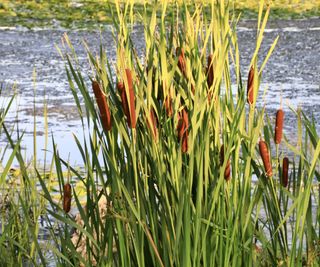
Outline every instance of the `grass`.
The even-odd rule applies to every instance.
[[[100,25],[108,24],[112,23],[111,9],[115,10],[115,3],[118,1],[110,0],[95,0],[91,1],[81,0],[76,1],[64,0],[39,1],[33,0],[24,1],[20,0],[15,1],[5,0],[0,0],[0,26],[14,26],[21,25],[29,28],[40,27],[57,27],[58,25],[68,28],[85,28],[90,29],[95,28]],[[320,1],[286,0],[278,0],[276,1],[269,1],[270,6],[272,7],[271,18],[275,19],[284,18],[282,19],[299,18],[318,17],[320,13]],[[259,1],[247,0],[238,0],[230,3],[230,11],[234,11],[238,14],[241,13],[243,18],[252,18],[256,19],[258,15],[257,11],[258,9]],[[142,11],[145,5],[149,1],[143,1],[135,1],[136,3],[134,8],[135,12]],[[168,1],[168,8],[173,10],[175,1]],[[207,5],[211,2],[207,0],[205,1],[195,1]],[[152,11],[152,5],[147,5],[147,9],[150,14]],[[187,1],[189,6],[192,7],[192,1]],[[181,4],[183,1],[176,1]],[[127,1],[119,1],[124,3]]]
[[[2,127],[20,167],[22,180],[28,189],[15,206],[21,210],[23,239],[13,242],[10,234],[20,222],[5,223],[0,242],[0,248],[6,253],[19,253],[21,258],[31,255],[30,262],[47,265],[48,261],[43,252],[51,251],[56,266],[319,266],[320,258],[319,160],[320,144],[315,122],[299,110],[291,110],[297,119],[298,140],[288,140],[284,131],[281,142],[274,143],[274,114],[265,114],[265,107],[256,106],[257,99],[263,97],[260,86],[261,77],[278,39],[274,40],[266,57],[261,59],[259,52],[270,10],[263,0],[259,2],[257,23],[256,46],[249,66],[240,66],[236,28],[239,19],[227,1],[213,1],[207,6],[182,4],[171,8],[164,1],[142,9],[138,16],[144,28],[145,51],[137,51],[131,39],[132,26],[137,19],[133,4],[115,5],[112,14],[116,52],[116,62],[110,62],[101,44],[99,55],[87,51],[91,70],[84,70],[79,66],[76,53],[68,36],[64,36],[64,46],[59,50],[66,63],[67,76],[83,127],[89,134],[80,141],[75,135],[75,143],[82,156],[82,172],[59,156],[59,151],[55,148],[49,177],[54,175],[57,188],[61,197],[57,199],[49,180],[34,166],[28,170],[19,150],[19,140],[15,143],[3,122]],[[28,211],[42,200],[46,211],[41,215],[49,222],[50,244],[44,249],[39,245],[37,219],[42,209],[37,206],[31,221]],[[63,188],[70,183],[72,188],[72,204],[78,216],[64,211],[62,202]],[[289,184],[285,188],[281,182],[283,169],[280,163],[285,156],[289,158]],[[247,101],[247,76],[252,65],[252,100]],[[80,195],[72,181],[77,181],[85,192],[85,206]],[[260,156],[259,145],[263,141],[264,157]],[[8,162],[2,175],[6,178],[10,166]],[[41,194],[36,194],[35,183],[41,188]],[[107,102],[109,113],[104,113]],[[213,71],[208,81],[209,70]],[[266,160],[272,167],[272,174]]]

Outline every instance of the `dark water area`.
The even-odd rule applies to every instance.
[[[13,93],[12,87],[16,88],[18,95],[7,117],[8,122],[18,121],[20,129],[26,131],[24,142],[27,157],[32,155],[33,129],[33,108],[34,90],[36,91],[37,137],[37,145],[40,155],[45,142],[44,133],[43,103],[45,98],[48,104],[48,122],[49,138],[53,132],[57,146],[63,148],[60,152],[62,157],[66,158],[70,153],[74,161],[81,164],[80,156],[73,140],[72,133],[82,136],[82,129],[68,84],[64,62],[56,49],[55,44],[62,48],[61,39],[66,31],[74,46],[82,67],[84,78],[91,74],[87,61],[87,57],[83,44],[84,40],[95,54],[99,52],[100,39],[110,61],[115,61],[115,44],[112,36],[111,27],[101,31],[36,29],[30,30],[22,28],[0,28],[0,83],[3,87],[0,104],[3,106],[9,95]],[[290,105],[295,108],[299,106],[309,115],[314,114],[315,118],[320,116],[320,19],[309,19],[307,20],[281,21],[270,21],[265,32],[262,46],[259,53],[259,59],[263,60],[274,39],[279,35],[279,41],[263,72],[260,94],[267,88],[266,97],[260,99],[258,105],[266,105],[268,115],[272,118],[280,104],[280,99],[282,94],[284,110],[288,110]],[[256,21],[241,21],[238,27],[238,36],[242,70],[242,76],[246,80],[249,64],[255,48],[256,28]],[[133,40],[139,52],[143,47],[143,28],[135,25],[133,33]],[[287,112],[285,120],[287,134],[296,132],[295,117]],[[34,69],[36,73],[36,82],[34,86],[33,75]],[[2,136],[2,144],[5,138]]]

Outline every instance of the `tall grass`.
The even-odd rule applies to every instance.
[[[67,76],[81,119],[84,130],[90,133],[82,140],[75,139],[83,160],[84,174],[59,156],[59,150],[54,150],[54,162],[61,195],[64,188],[69,187],[71,176],[83,183],[86,191],[86,206],[82,204],[75,189],[70,196],[79,213],[76,218],[59,202],[54,199],[43,177],[37,172],[44,196],[49,202],[48,212],[58,223],[52,227],[52,251],[58,266],[298,266],[318,266],[320,261],[319,235],[320,231],[319,190],[315,183],[319,183],[318,163],[320,144],[314,121],[310,121],[301,111],[295,111],[298,124],[298,146],[283,133],[283,143],[274,143],[274,124],[265,119],[265,107],[257,107],[257,100],[262,97],[260,83],[266,63],[277,43],[276,38],[265,58],[259,58],[259,51],[270,10],[261,0],[257,24],[256,47],[249,66],[241,66],[236,29],[238,18],[229,14],[230,2],[213,0],[208,6],[196,5],[191,8],[184,3],[168,8],[166,1],[153,4],[151,8],[146,3],[141,14],[133,14],[133,0],[123,4],[116,3],[116,11],[113,15],[116,50],[116,62],[110,62],[101,44],[99,56],[87,51],[91,67],[90,83],[84,75],[70,40],[65,35],[66,51],[61,51],[66,61]],[[131,36],[136,17],[143,20],[145,49],[137,52]],[[285,156],[289,158],[288,186],[283,186],[282,179],[283,168],[280,163]],[[245,81],[251,67],[249,102]],[[259,143],[263,142],[263,149],[259,149]],[[40,246],[35,243],[36,248],[41,252]],[[20,164],[24,164],[17,153]],[[277,150],[276,156],[271,152]]]

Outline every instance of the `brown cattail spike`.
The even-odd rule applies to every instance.
[[[188,126],[189,128],[188,114],[185,108],[178,114],[178,124],[177,128],[178,134],[178,139],[180,143],[181,141],[181,149],[183,153],[186,153],[188,150]]]
[[[282,109],[279,109],[276,114],[276,118],[275,133],[274,139],[276,144],[280,144],[281,142],[283,129],[284,113]]]
[[[129,109],[126,95],[124,83],[122,82],[118,82],[117,87],[120,94],[122,107],[123,109],[123,111],[126,117],[128,118],[129,114]]]
[[[172,100],[170,96],[167,96],[164,102],[166,103],[164,103],[166,111],[168,117],[171,117],[173,114]]]
[[[288,175],[289,159],[286,157],[283,158],[282,174],[282,183],[283,187],[287,187],[288,185]]]
[[[272,176],[272,165],[271,167],[270,157],[267,145],[264,140],[260,140],[259,145],[259,149],[262,160],[264,165],[265,171],[267,176],[270,177]]]
[[[214,75],[213,62],[213,56],[211,53],[208,57],[207,62],[207,72],[206,70],[207,77],[207,81],[208,89],[210,90],[211,86],[212,87],[214,79]],[[208,99],[209,103],[211,102],[212,92],[209,92],[208,95]]]
[[[128,101],[124,83],[123,82],[119,82],[117,86],[120,93],[124,114],[126,115],[127,119],[128,126],[131,128],[135,128],[136,126],[135,102],[133,83],[131,71],[128,69],[125,70],[128,84],[129,103]],[[130,106],[129,108],[129,104],[130,102]]]
[[[67,214],[70,210],[71,206],[71,185],[68,183],[66,183],[63,188],[63,209]]]
[[[214,78],[213,59],[213,55],[211,53],[208,57],[207,62],[207,72],[206,70],[207,78],[207,83],[209,89],[213,84]]]
[[[251,66],[248,77],[247,86],[247,102],[251,105],[253,104],[254,98],[254,70],[253,66]]]
[[[179,46],[176,50],[176,53],[178,57],[178,66],[181,72],[184,76],[186,78],[187,78],[186,65],[184,50],[182,47],[180,50]]]
[[[105,96],[102,90],[100,85],[97,81],[93,81],[92,84],[93,91],[96,99],[97,104],[99,109],[101,122],[105,131],[110,131],[112,126],[111,116],[108,104]]]
[[[224,177],[226,181],[229,181],[230,179],[231,168],[230,159],[228,159],[224,173]],[[225,156],[224,145],[222,145],[220,149],[220,165],[222,166],[224,162]]]
[[[147,124],[149,128],[152,132],[154,139],[157,140],[158,136],[158,131],[157,127],[158,121],[155,113],[153,107],[150,111],[150,119],[147,118]],[[149,121],[149,120],[151,120],[151,125]]]

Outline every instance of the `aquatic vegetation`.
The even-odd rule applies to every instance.
[[[83,71],[72,54],[61,50],[66,60],[68,77],[71,88],[78,87],[74,95],[77,104],[80,98],[84,99],[87,117],[89,136],[82,145],[76,140],[87,172],[83,177],[71,168],[71,172],[85,182],[88,194],[85,208],[75,199],[82,222],[78,224],[70,214],[52,216],[66,225],[56,243],[68,257],[58,257],[66,265],[76,262],[80,264],[139,266],[236,266],[295,265],[305,258],[312,266],[317,264],[319,247],[315,244],[319,241],[318,223],[312,214],[319,213],[319,208],[311,203],[320,201],[313,189],[317,174],[314,167],[318,164],[320,149],[314,125],[297,113],[299,125],[310,129],[310,138],[314,139],[314,148],[302,145],[302,139],[309,136],[299,135],[300,151],[294,148],[283,133],[284,142],[280,143],[280,133],[284,117],[277,119],[277,134],[269,121],[265,119],[265,108],[258,108],[255,100],[262,97],[259,86],[266,63],[277,43],[276,38],[264,60],[260,58],[259,51],[270,9],[261,2],[257,24],[256,48],[249,66],[240,66],[236,30],[237,18],[230,15],[228,2],[213,2],[209,12],[204,12],[205,7],[196,5],[192,8],[183,4],[173,12],[164,1],[153,6],[152,12],[146,9],[140,13],[144,28],[145,50],[138,53],[130,36],[132,28],[129,24],[135,20],[130,3],[117,6],[113,17],[115,30],[114,42],[117,48],[117,60],[111,63],[101,45],[99,56],[87,51],[94,77],[104,82],[104,87],[113,119],[112,131],[106,132],[101,129],[94,101],[82,75]],[[85,237],[86,243],[81,252],[78,246],[70,243],[72,237],[68,232],[70,225]],[[108,211],[103,219],[97,203],[103,198],[107,199]],[[293,163],[289,168],[284,158],[284,165],[279,166],[280,156],[289,159]],[[250,70],[246,88],[240,76]],[[65,42],[73,49],[71,41],[65,35]],[[230,73],[231,66],[235,71],[235,78]],[[78,110],[84,109],[79,103]],[[276,145],[272,143],[274,134]],[[310,155],[308,159],[304,157],[306,153]],[[48,193],[45,197],[51,202]]]
[[[60,51],[66,64],[67,77],[80,115],[83,128],[87,133],[81,141],[75,135],[75,144],[82,155],[82,172],[61,157],[53,139],[54,154],[51,172],[56,176],[58,198],[46,176],[37,171],[37,166],[29,173],[19,151],[19,139],[16,144],[3,124],[3,128],[20,166],[21,174],[27,186],[36,180],[41,188],[41,194],[35,194],[34,186],[30,193],[45,203],[45,213],[41,215],[53,224],[49,224],[51,244],[44,250],[38,242],[37,226],[27,219],[23,225],[31,243],[31,262],[49,263],[42,251],[51,251],[55,265],[61,266],[300,266],[304,264],[317,267],[320,259],[319,230],[319,166],[320,144],[314,121],[308,119],[303,112],[292,110],[297,119],[298,140],[290,140],[283,129],[284,117],[272,118],[276,120],[276,131],[264,108],[257,105],[257,100],[262,98],[260,83],[269,58],[277,43],[275,39],[265,57],[261,59],[260,52],[264,32],[271,8],[260,0],[257,24],[256,46],[249,66],[241,66],[237,40],[237,18],[229,1],[214,1],[207,5],[190,5],[183,2],[171,9],[168,2],[164,1],[140,9],[139,20],[143,22],[145,47],[139,52],[131,38],[136,18],[133,2],[114,5],[112,16],[117,57],[111,63],[102,43],[98,55],[92,54],[85,43],[91,68],[85,71],[78,63],[76,53],[68,36],[64,35],[65,50]],[[19,201],[27,218],[29,194]],[[10,167],[9,161],[2,176],[6,177]],[[17,252],[27,255],[20,245]],[[7,234],[4,241],[13,240]],[[248,82],[241,77],[248,75]],[[16,240],[12,245],[21,244]]]

